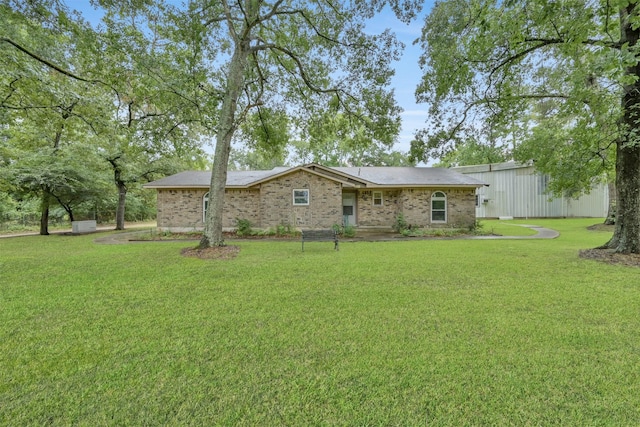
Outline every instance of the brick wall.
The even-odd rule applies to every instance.
[[[202,230],[204,226],[203,219],[203,197],[209,191],[204,189],[158,189],[158,204],[157,222],[159,230],[185,231]],[[245,189],[239,190],[231,189],[225,191],[225,205],[223,213],[223,228],[236,228],[236,218],[247,219],[256,227],[260,227],[260,195],[259,190]]]
[[[262,228],[278,226],[282,224],[302,228],[329,228],[334,224],[342,222],[342,193],[341,184],[305,171],[298,171],[262,184],[260,198],[261,216],[261,224]],[[293,206],[293,189],[309,189],[309,206]]]
[[[225,203],[223,211],[223,227],[228,228],[235,228],[237,225],[237,219],[247,219],[254,227],[261,228],[260,195],[260,189],[229,189],[225,191]]]
[[[382,191],[383,200],[381,206],[373,206],[373,190],[359,190],[357,197],[357,209],[356,222],[358,226],[369,227],[390,227],[394,224],[396,216],[401,210],[400,190],[394,190]]]
[[[444,193],[447,194],[447,210],[448,222],[452,227],[464,228],[474,226],[476,219],[475,196],[475,189],[452,189]]]
[[[199,230],[203,228],[202,197],[208,191],[200,189],[158,189],[157,196],[157,222],[159,230],[190,231],[195,230]]]
[[[249,220],[255,228],[265,228],[286,225],[302,228],[327,228],[342,222],[342,189],[340,184],[305,171],[298,171],[262,184],[260,189],[226,190],[225,203],[223,218],[223,228],[236,228],[236,218]],[[406,221],[414,226],[440,228],[472,226],[475,221],[475,189],[420,189],[383,190],[383,206],[373,206],[373,190],[359,190],[356,199],[356,222],[359,227],[392,227],[399,212],[403,212]],[[189,231],[203,229],[203,198],[207,189],[159,189],[157,195],[158,201],[157,221],[159,230]],[[447,197],[447,223],[431,223],[431,196],[434,191],[443,191]],[[293,206],[293,189],[309,189],[309,206]]]
[[[402,212],[407,223],[417,227],[445,228],[456,227],[467,227],[473,225],[475,221],[475,189],[432,189],[411,188],[395,190],[383,190],[383,206],[373,206],[373,190],[359,190],[357,201],[357,226],[372,227],[392,227],[398,214]],[[447,223],[431,223],[431,194],[436,191],[443,191],[447,197]]]
[[[413,226],[424,227],[434,226],[436,224],[431,224],[431,196],[433,192],[438,190],[426,189],[414,189],[410,188],[402,190],[401,201],[401,209],[404,215],[405,221]]]

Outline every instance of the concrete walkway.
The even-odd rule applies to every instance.
[[[472,236],[468,238],[470,239],[488,240],[495,239],[553,239],[559,237],[559,232],[554,230],[534,225],[518,224],[509,224],[512,225],[526,227],[534,230],[538,233],[534,235],[524,236]]]

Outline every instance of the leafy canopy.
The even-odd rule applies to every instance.
[[[567,1],[559,2],[537,1],[475,1],[449,0],[437,3],[427,18],[420,42],[424,52],[419,61],[425,73],[416,91],[417,100],[429,104],[430,117],[426,129],[419,132],[412,146],[412,154],[416,159],[445,158],[446,153],[470,141],[481,141],[492,146],[502,146],[519,161],[534,160],[538,169],[555,177],[555,191],[573,193],[590,188],[593,178],[612,171],[620,108],[621,85],[626,79],[624,68],[631,59],[619,47],[620,32],[617,6],[609,3],[605,8],[599,2]]]

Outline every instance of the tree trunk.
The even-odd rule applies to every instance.
[[[41,204],[41,209],[40,228],[39,235],[49,235],[48,228],[49,213],[50,203],[50,195],[48,190],[44,190],[42,195]]]
[[[127,188],[125,182],[118,180],[116,182],[118,193],[118,203],[116,213],[116,226],[115,230],[125,230],[125,208]]]
[[[614,235],[606,246],[620,253],[640,253],[640,146],[631,142],[628,137],[618,142],[616,166],[616,184],[618,197],[616,209],[616,219]],[[625,122],[628,123],[626,119],[628,115],[625,111]],[[635,113],[628,116],[636,116]]]
[[[242,92],[245,80],[245,74],[248,67],[248,59],[250,51],[249,36],[247,32],[242,40],[236,40],[236,47],[230,65],[227,85],[220,115],[220,123],[216,140],[216,146],[209,193],[209,205],[205,221],[204,233],[198,248],[205,248],[219,246],[224,246],[224,240],[222,232],[222,226],[225,188],[227,177],[228,163],[232,138],[237,126],[236,113],[238,100]]]
[[[617,190],[614,182],[609,179],[608,185],[608,189],[609,199],[607,216],[604,222],[605,225],[615,225],[616,221],[616,216],[617,194]]]
[[[126,196],[127,191],[126,182],[122,178],[122,171],[118,162],[122,155],[121,153],[116,156],[107,158],[107,160],[113,168],[114,180],[118,194],[118,202],[116,210],[116,225],[115,230],[124,230]]]
[[[620,253],[640,253],[640,137],[637,131],[640,115],[640,66],[637,62],[627,68],[626,74],[635,77],[634,82],[625,86],[622,101],[623,116],[621,122],[621,136],[617,142],[616,171],[617,205],[615,230],[612,238],[606,246]],[[640,29],[629,18],[634,16],[635,3],[621,8],[620,18],[621,24],[621,45],[628,44],[629,52],[634,52],[640,36]]]

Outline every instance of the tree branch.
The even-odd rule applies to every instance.
[[[235,42],[237,43],[239,39],[239,37],[232,24],[233,20],[233,17],[231,13],[231,10],[227,1],[223,1],[224,12],[228,27],[230,33]]]
[[[525,37],[523,43],[538,43],[519,52],[517,52],[499,62],[496,66],[492,68],[489,74],[489,78],[491,81],[491,76],[504,66],[521,58],[537,50],[548,46],[568,43],[564,38],[549,38],[529,37]],[[618,42],[607,42],[603,40],[587,39],[580,42],[580,44],[596,46],[602,46],[614,49],[620,49],[622,45]]]
[[[13,46],[20,51],[24,53],[37,61],[54,70],[66,76],[74,79],[80,81],[90,83],[99,83],[104,84],[101,80],[96,80],[86,79],[68,71],[47,60],[32,52],[31,51],[10,39],[5,37],[1,37],[0,40],[9,44]]]
[[[493,98],[485,97],[469,103],[465,107],[462,113],[462,118],[448,133],[447,139],[451,140],[466,121],[469,113],[475,107],[486,104],[491,105],[503,100],[532,99],[570,99],[569,96],[562,94],[555,94],[552,93],[548,94],[530,94],[513,96],[501,98]]]
[[[346,47],[351,47],[352,45],[332,38],[320,31],[310,18],[307,15],[304,10],[297,9],[291,10],[275,11],[275,5],[271,12],[263,17],[260,18],[260,23],[267,20],[274,16],[285,15],[300,15],[313,30],[316,35],[321,38],[334,44]],[[277,4],[281,4],[280,0]]]
[[[621,43],[613,41],[609,42],[604,40],[596,39],[586,39],[579,42],[580,44],[606,47],[615,49],[619,49],[621,47]],[[567,43],[567,40],[562,38],[553,38],[525,37],[524,42],[528,43],[531,42],[539,42],[545,45],[556,44],[562,44]]]
[[[262,44],[258,50],[266,50],[268,49],[278,51],[283,53],[295,62],[297,68],[300,76],[304,82],[307,87],[313,91],[319,93],[337,93],[342,90],[336,88],[324,89],[317,86],[313,83],[307,74],[301,60],[297,56],[295,53],[281,46],[274,44]]]

